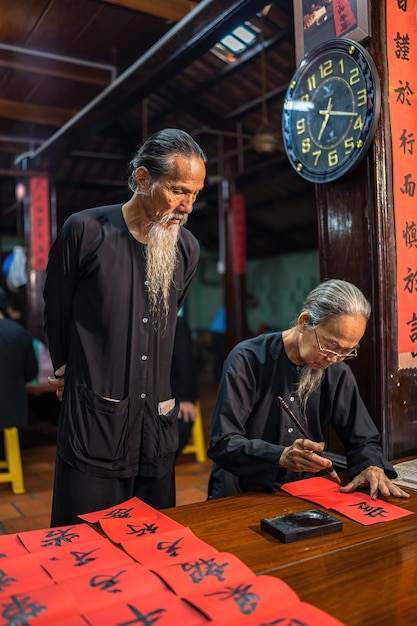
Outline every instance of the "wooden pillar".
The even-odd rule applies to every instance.
[[[399,369],[398,358],[396,299],[396,248],[392,180],[391,130],[388,103],[388,89],[385,12],[385,2],[373,0],[369,2],[372,37],[366,45],[377,66],[381,83],[382,103],[380,119],[372,146],[366,158],[352,174],[330,184],[316,186],[319,232],[320,268],[321,278],[341,278],[351,281],[361,288],[372,304],[372,316],[361,345],[359,357],[349,363],[357,378],[362,397],[382,434],[383,451],[390,459],[417,453],[417,369]]]
[[[242,219],[246,219],[244,215],[238,213],[242,210],[236,205],[245,200],[235,189],[234,180],[230,179],[222,186],[225,193],[223,201],[225,224],[225,240],[226,244],[225,255],[225,267],[224,284],[227,327],[226,340],[226,352],[228,353],[233,347],[247,336],[246,307],[246,245],[242,251],[244,231],[242,234]],[[244,265],[237,266],[238,261],[237,257],[240,257],[240,264],[244,261]]]
[[[244,198],[236,187],[236,181],[239,171],[239,137],[233,138],[228,137],[224,140],[223,149],[221,206],[224,228],[224,257],[225,265],[224,282],[227,330],[226,335],[226,353],[247,336],[246,301],[246,222]]]

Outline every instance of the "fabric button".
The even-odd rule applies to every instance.
[[[287,430],[288,433],[293,433],[294,429],[293,427],[289,427]]]
[[[141,358],[143,361],[146,361],[148,357],[146,356],[148,355],[142,355]]]
[[[290,396],[290,401],[293,402],[295,401],[295,397],[294,396]]]
[[[148,324],[148,319],[149,318],[146,317],[142,318],[142,322],[146,324],[147,322]]]
[[[146,393],[141,393],[140,395],[141,399],[144,399],[146,397]]]

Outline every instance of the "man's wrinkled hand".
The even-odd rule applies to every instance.
[[[375,466],[370,466],[352,479],[348,484],[340,488],[341,493],[350,493],[369,484],[370,488],[370,497],[373,499],[377,499],[379,491],[384,496],[392,496],[404,498],[410,498],[409,494],[393,483],[386,475],[382,468]]]
[[[48,377],[48,381],[51,386],[55,389],[55,392],[60,402],[62,399],[64,389],[65,381],[64,377],[66,368],[66,363],[60,367],[54,372],[55,377]]]
[[[279,461],[279,466],[297,472],[318,472],[331,465],[331,461],[320,455],[324,449],[324,442],[314,442],[308,439],[296,439],[292,445],[284,448]]]
[[[197,414],[196,413],[196,407],[194,403],[189,401],[180,402],[178,417],[178,419],[182,419],[186,422],[195,422]]]

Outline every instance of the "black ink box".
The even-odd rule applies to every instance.
[[[284,543],[290,543],[301,539],[310,538],[340,531],[342,530],[343,525],[342,521],[328,514],[317,509],[311,509],[305,511],[297,512],[271,518],[267,518],[261,519],[261,529],[269,533]]]

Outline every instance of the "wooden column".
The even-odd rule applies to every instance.
[[[243,251],[236,250],[236,246],[242,245],[237,240],[237,229],[239,226],[236,222],[236,213],[233,209],[233,204],[236,199],[236,191],[233,178],[226,180],[223,186],[224,194],[223,201],[223,205],[225,224],[225,240],[226,244],[225,253],[225,273],[224,277],[225,299],[227,326],[226,341],[226,353],[228,353],[233,347],[247,336],[246,307],[246,271],[236,271],[236,255]],[[246,258],[246,250],[244,253]]]
[[[359,357],[350,363],[357,378],[362,396],[381,433],[385,453],[390,459],[417,453],[417,369],[398,369],[396,298],[396,257],[392,182],[391,135],[388,100],[385,12],[385,2],[369,1],[372,36],[367,46],[377,66],[382,88],[382,104],[380,120],[372,146],[366,158],[352,174],[333,183],[316,187],[319,230],[320,269],[322,278],[341,278],[351,281],[361,288],[372,304],[372,316],[361,345]]]

